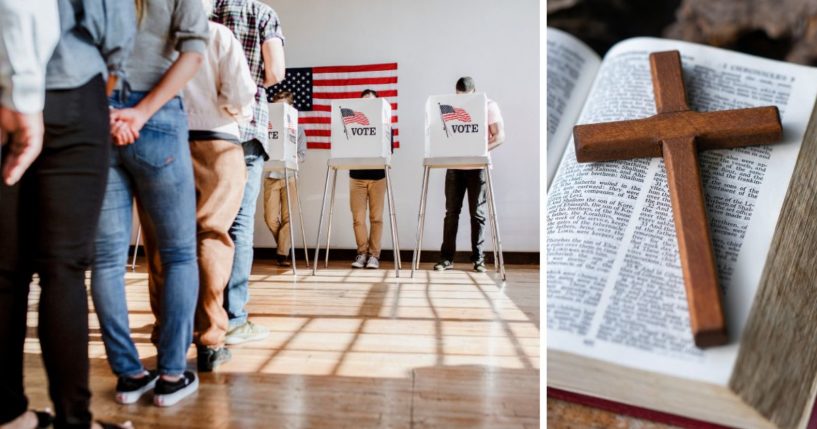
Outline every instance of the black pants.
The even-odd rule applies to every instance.
[[[100,75],[77,89],[46,91],[44,116],[45,128],[43,152],[17,185],[10,187],[0,184],[0,424],[9,422],[27,410],[28,404],[23,385],[23,368],[29,286],[34,272],[38,273],[41,288],[38,331],[44,364],[48,376],[50,396],[54,404],[57,428],[87,428],[91,425],[88,344],[88,309],[85,284],[85,271],[91,263],[94,238],[107,180],[110,153],[109,118],[104,81]]]
[[[443,242],[441,248],[441,258],[453,261],[456,249],[456,241],[459,219],[464,197],[467,191],[471,224],[471,262],[483,261],[484,229],[486,221],[487,188],[486,181],[486,175],[484,170],[455,170],[449,169],[446,173],[445,183],[446,213],[444,221]]]

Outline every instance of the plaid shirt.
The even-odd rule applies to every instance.
[[[256,101],[251,122],[240,125],[241,141],[246,142],[256,138],[267,150],[269,115],[266,90],[263,83],[265,72],[261,48],[262,44],[272,38],[279,38],[283,43],[284,39],[279,19],[276,13],[271,7],[256,0],[216,0],[211,18],[215,22],[222,24],[229,28],[241,43],[247,59],[251,73],[257,85]]]

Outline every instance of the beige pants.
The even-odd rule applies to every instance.
[[[290,221],[290,212],[288,203],[285,183],[285,179],[264,178],[264,216],[266,224],[270,230],[277,244],[277,254],[281,256],[285,256],[289,254],[291,246]],[[291,194],[290,198],[293,205],[297,203],[297,192],[294,177],[290,177],[289,183],[289,187]]]
[[[354,230],[358,254],[368,254],[377,258],[380,257],[383,222],[383,209],[386,190],[386,178],[378,180],[368,180],[350,179],[350,206],[352,213]],[[371,229],[370,234],[367,234],[366,217],[367,206],[368,206]]]
[[[239,211],[247,176],[243,150],[241,146],[231,142],[219,140],[205,141],[190,141],[190,148],[194,174],[197,203],[196,213],[197,229],[197,249],[200,281],[199,294],[195,317],[195,338],[198,345],[222,347],[229,324],[228,316],[223,306],[223,294],[230,277],[234,254],[234,244],[229,234],[229,230]],[[144,246],[148,262],[151,307],[158,320],[159,304],[163,282],[162,268],[158,250],[148,232],[144,236]],[[158,331],[154,328],[154,336]]]

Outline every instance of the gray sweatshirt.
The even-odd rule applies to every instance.
[[[136,91],[149,91],[155,86],[181,53],[186,52],[204,53],[209,35],[208,20],[200,0],[145,0],[144,15],[138,25],[138,30],[133,49],[133,53],[126,62],[125,71],[130,89]]]

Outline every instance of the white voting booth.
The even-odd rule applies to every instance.
[[[488,190],[487,195],[489,226],[493,240],[494,265],[504,281],[506,277],[494,197],[491,170],[491,161],[488,149],[487,97],[483,92],[473,94],[441,95],[429,97],[426,104],[425,128],[425,150],[424,169],[416,241],[412,263],[412,277],[419,266],[427,200],[430,170],[434,168],[459,169],[482,169],[486,171]]]
[[[268,152],[269,158],[265,163],[264,169],[266,173],[274,170],[284,172],[286,193],[290,216],[289,224],[291,241],[291,253],[293,274],[297,275],[295,250],[294,219],[293,205],[290,199],[290,174],[294,175],[294,185],[298,200],[297,204],[306,263],[309,267],[309,259],[306,241],[302,209],[299,190],[297,145],[298,131],[298,110],[286,103],[269,103],[269,119]]]
[[[387,100],[372,98],[332,100],[331,111],[331,148],[327,168],[324,193],[321,206],[313,269],[313,275],[317,273],[317,268],[321,243],[321,231],[323,227],[327,193],[331,193],[326,239],[326,255],[325,266],[328,267],[329,249],[334,208],[335,192],[338,170],[384,169],[387,182],[387,197],[394,254],[395,274],[398,278],[400,268],[399,241],[396,228],[396,219],[390,173],[392,144],[391,129],[391,107]],[[332,183],[330,191],[330,176]]]

